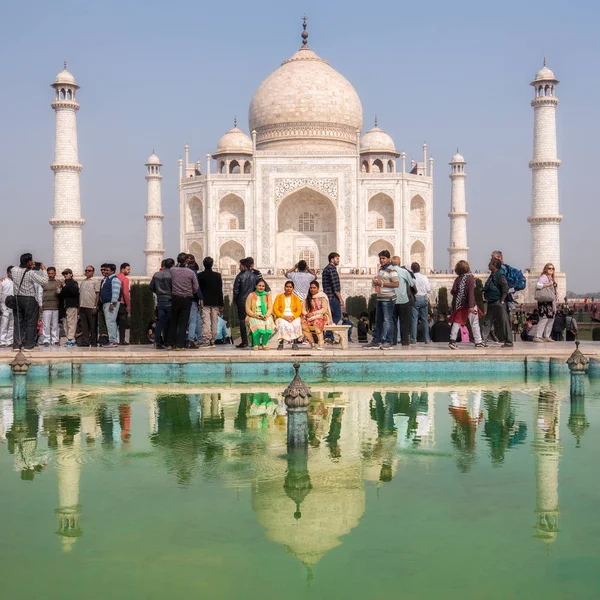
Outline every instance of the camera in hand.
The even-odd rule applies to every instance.
[[[32,270],[40,271],[42,262],[35,262]]]

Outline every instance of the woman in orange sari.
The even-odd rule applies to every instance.
[[[311,343],[312,348],[322,350],[324,343],[323,331],[325,326],[332,323],[332,317],[329,302],[327,296],[321,291],[318,281],[313,281],[310,285],[303,307],[301,320],[303,333],[309,341],[313,342],[313,334],[317,335],[318,344]]]

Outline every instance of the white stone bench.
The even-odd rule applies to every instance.
[[[348,332],[351,326],[347,325],[336,325],[332,324],[330,325],[325,325],[324,332],[329,331],[333,332],[335,337],[337,335],[339,338],[339,342],[343,350],[348,349]]]

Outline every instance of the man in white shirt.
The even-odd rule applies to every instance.
[[[13,311],[6,306],[5,301],[6,297],[14,294],[14,288],[12,278],[12,266],[7,267],[7,276],[2,281],[0,295],[0,347],[7,347],[12,346],[13,342],[14,318]]]
[[[416,343],[417,339],[417,328],[419,317],[423,322],[424,342],[427,344],[431,343],[428,319],[428,313],[429,295],[431,292],[431,285],[427,277],[420,273],[420,264],[414,261],[411,265],[411,270],[415,278],[415,283],[417,291],[415,295],[415,301],[412,307],[412,318],[411,343]]]
[[[302,301],[304,301],[307,295],[311,283],[317,279],[317,276],[314,270],[309,269],[306,261],[300,260],[293,268],[286,271],[285,273],[285,277],[294,283],[294,289],[293,293]]]

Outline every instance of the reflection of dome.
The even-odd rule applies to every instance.
[[[222,136],[217,145],[217,152],[212,156],[217,156],[223,154],[252,154],[253,150],[253,145],[251,139],[241,130],[236,126]]]
[[[297,146],[298,144],[314,146],[320,149],[356,146],[356,131],[362,129],[362,107],[359,97],[351,84],[325,61],[307,47],[303,47],[262,82],[255,93],[249,109],[249,129],[257,131],[257,145]]]
[[[301,503],[301,515],[299,519],[294,499],[290,499],[284,490],[282,484],[285,462],[281,461],[282,476],[265,482],[259,482],[253,487],[252,500],[252,507],[257,515],[257,520],[266,530],[266,534],[269,539],[285,546],[289,553],[296,557],[307,567],[313,567],[330,550],[341,544],[340,538],[348,533],[357,526],[365,510],[365,498],[360,466],[345,467],[318,460],[314,462],[308,461],[308,470],[312,487]]]
[[[383,130],[376,126],[363,135],[360,141],[360,152],[363,153],[371,152],[376,153],[396,153],[395,145],[391,137]]]

